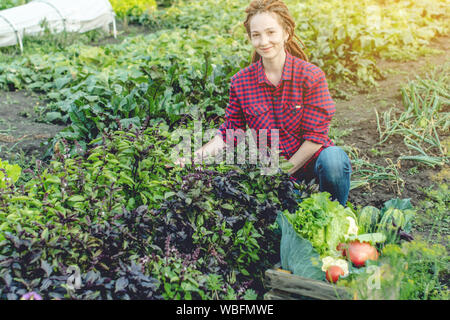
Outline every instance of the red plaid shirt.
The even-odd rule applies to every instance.
[[[313,156],[296,174],[303,172],[311,172],[312,166],[323,148],[334,145],[328,136],[329,126],[335,111],[335,105],[330,95],[324,72],[318,67],[286,52],[286,58],[281,80],[276,87],[268,80],[263,67],[261,59],[240,71],[231,78],[229,105],[226,109],[224,122],[217,131],[227,143],[226,129],[239,129],[246,130],[246,124],[257,132],[256,141],[259,142],[259,129],[268,129],[267,142],[270,147],[270,129],[279,129],[279,139],[280,155],[290,159],[306,139],[323,145]]]

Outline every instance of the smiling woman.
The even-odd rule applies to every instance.
[[[225,110],[225,122],[219,127],[218,134],[211,141],[195,152],[194,156],[196,164],[206,156],[215,155],[228,144],[237,145],[238,136],[248,127],[256,133],[254,137],[259,151],[262,144],[272,149],[271,142],[276,139],[281,154],[293,165],[289,172],[293,181],[316,179],[319,183],[320,190],[329,192],[334,200],[338,200],[344,207],[347,201],[350,185],[351,166],[349,158],[341,148],[335,146],[328,136],[329,126],[335,111],[335,105],[330,95],[324,72],[318,67],[308,62],[305,54],[299,45],[300,39],[294,34],[295,24],[284,2],[276,0],[253,0],[246,9],[247,16],[244,25],[254,50],[251,65],[241,70],[231,78],[229,106]],[[183,166],[186,160],[182,158],[175,162]]]

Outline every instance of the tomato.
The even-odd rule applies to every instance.
[[[326,274],[326,279],[330,282],[336,283],[338,281],[339,277],[344,275],[344,272],[341,267],[337,266],[331,266],[327,269]]]
[[[360,267],[364,266],[367,260],[377,260],[379,255],[375,247],[374,247],[368,243],[356,241],[349,243],[348,251],[348,255],[353,264],[357,267]]]

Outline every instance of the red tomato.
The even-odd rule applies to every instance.
[[[337,266],[331,266],[327,269],[326,274],[326,279],[330,282],[336,283],[341,275],[343,276],[344,274],[344,272],[341,267]]]
[[[375,247],[372,246],[368,243],[362,243],[358,241],[354,241],[349,244],[348,251],[348,255],[353,264],[357,267],[361,267],[364,266],[367,260],[378,260],[378,253]]]

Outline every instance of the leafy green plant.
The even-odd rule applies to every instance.
[[[2,161],[0,158],[0,188],[5,188],[10,186],[14,184],[19,179],[22,170],[21,167],[16,164],[12,165],[7,161]]]
[[[175,242],[181,253],[189,253],[193,247],[201,246],[201,255],[206,253],[211,256],[207,269],[216,272],[227,266],[237,270],[244,276],[248,276],[264,266],[268,267],[268,261],[276,258],[276,236],[266,228],[276,220],[276,210],[282,208],[293,210],[296,205],[296,195],[293,191],[294,186],[291,182],[267,176],[254,175],[248,174],[258,169],[252,166],[232,168],[223,173],[206,170],[200,170],[183,177],[180,189],[176,188],[157,211],[158,217],[164,222],[157,230],[154,240],[155,245],[162,246],[167,236],[171,235],[171,240]]]

